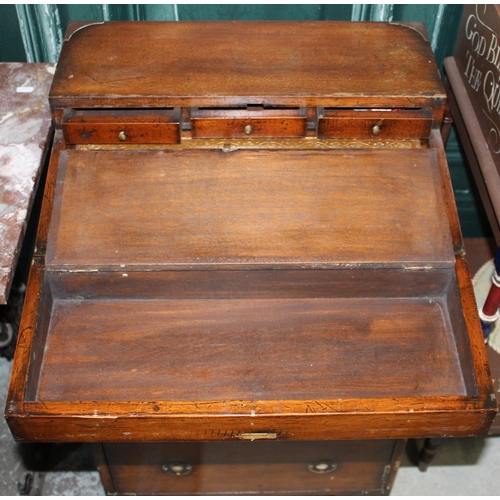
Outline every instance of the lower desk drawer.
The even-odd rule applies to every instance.
[[[107,493],[163,494],[183,494],[203,493],[208,494],[243,493],[250,494],[273,493],[317,493],[321,494],[365,492],[383,494],[390,489],[391,468],[395,466],[395,449],[401,449],[402,441],[386,440],[359,441],[237,442],[149,443],[103,443],[105,465],[100,468]]]

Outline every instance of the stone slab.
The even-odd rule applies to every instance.
[[[7,303],[9,293],[36,191],[48,149],[52,132],[51,116],[48,101],[48,96],[55,69],[55,64],[0,63],[0,304]]]

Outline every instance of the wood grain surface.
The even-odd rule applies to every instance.
[[[86,299],[108,300],[151,299],[223,299],[312,298],[341,298],[362,299],[368,297],[391,298],[445,298],[455,282],[453,269],[435,269],[431,272],[427,269],[412,270],[406,269],[346,269],[324,270],[313,269],[309,270],[285,270],[229,271],[220,270],[208,271],[150,271],[118,272],[113,271],[101,272],[49,272],[45,275],[55,299],[79,300]]]
[[[165,267],[185,269],[242,268],[323,268],[344,266],[401,267],[408,266],[453,267],[454,259],[435,151],[422,149],[398,151],[296,151],[184,151],[180,152],[68,151],[62,153],[46,264],[52,269],[126,269],[130,267],[154,269]]]
[[[191,118],[191,130],[193,138],[268,138],[272,137],[276,138],[291,137],[305,137],[307,130],[307,117],[295,117],[249,118],[230,117],[218,118],[208,117],[206,118]]]
[[[430,135],[430,139],[429,144],[431,148],[435,150],[437,155],[440,169],[442,187],[445,200],[446,208],[450,231],[450,234],[453,244],[454,251],[456,255],[464,255],[465,251],[463,240],[462,231],[458,214],[452,182],[444,148],[441,136],[437,130],[433,130]]]
[[[429,43],[415,30],[402,26],[385,24],[334,22],[211,22],[149,23],[135,22],[131,23],[108,23],[90,26],[76,32],[63,46],[51,94],[52,108],[100,106],[111,102],[128,107],[203,106],[232,106],[240,104],[271,104],[305,106],[309,105],[338,106],[340,97],[344,106],[363,107],[416,106],[434,104],[441,106],[445,94]]]
[[[123,405],[95,402],[91,404],[41,402],[29,404],[9,404],[6,418],[13,435],[18,441],[37,442],[77,442],[208,441],[239,441],[242,433],[276,433],[277,440],[402,439],[444,435],[448,437],[486,435],[496,411],[496,407],[484,408],[480,399],[432,398],[427,397],[420,400],[391,398],[375,400],[347,400],[345,408],[343,402],[329,400],[293,402],[273,401],[267,405],[267,412],[260,414],[254,409],[263,406],[260,402],[240,402],[240,413],[229,413],[230,404],[215,405],[211,402],[170,405],[171,415],[164,414],[165,403],[155,401],[140,405],[129,403]],[[215,412],[207,413],[213,404]]]
[[[443,316],[443,304],[435,299],[382,300],[375,298],[366,298],[360,301],[346,299],[246,300],[200,300],[54,301],[36,399],[43,401],[136,401],[156,399],[167,401],[228,400],[276,400],[357,397],[361,398],[465,395],[466,391],[448,319]]]

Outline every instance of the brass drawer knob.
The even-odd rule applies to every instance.
[[[372,132],[374,136],[376,136],[380,135],[381,131],[381,129],[379,125],[374,125],[372,129]]]
[[[251,135],[253,131],[253,127],[250,125],[246,125],[244,130],[246,135]]]
[[[186,475],[192,472],[192,468],[191,464],[179,462],[173,462],[166,464],[162,465],[162,470],[167,473],[174,476],[179,476]]]
[[[118,135],[118,139],[121,141],[125,141],[127,138],[125,131],[120,131]]]
[[[332,472],[337,469],[337,463],[327,460],[322,460],[308,464],[308,471],[318,474],[323,474]]]

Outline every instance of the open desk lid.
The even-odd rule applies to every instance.
[[[15,439],[31,441],[115,441],[398,438],[484,434],[497,410],[466,263],[453,257],[435,150],[424,149],[399,151],[235,151],[62,151],[47,250],[47,264],[39,257],[32,267],[5,414]]]
[[[453,267],[455,262],[441,184],[436,152],[430,149],[406,150],[312,151],[261,151],[241,150],[229,153],[218,151],[94,151],[70,150],[62,151],[47,249],[47,268],[53,270],[87,270],[233,269],[334,269],[340,267],[415,268]]]

